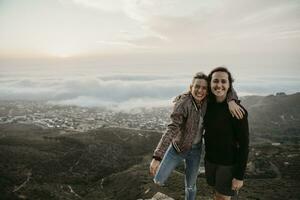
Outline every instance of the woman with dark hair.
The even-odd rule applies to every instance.
[[[206,111],[207,101],[207,93],[208,87],[207,76],[203,73],[199,72],[194,76],[190,85],[190,91],[179,96],[175,99],[175,103],[173,111],[170,117],[172,121],[168,126],[167,131],[162,136],[154,152],[150,167],[150,173],[154,178],[154,182],[159,185],[163,185],[177,165],[183,161],[185,164],[185,200],[195,200],[197,191],[196,182],[200,163],[202,142],[203,122],[203,118]],[[235,93],[233,95],[229,95],[227,107],[229,104],[233,113],[239,113],[241,108],[233,101],[238,99]],[[236,117],[244,115],[241,113],[236,115]]]
[[[243,185],[243,181],[248,157],[249,147],[249,132],[247,116],[247,112],[241,105],[246,115],[241,119],[234,118],[229,111],[226,100],[228,93],[231,89],[233,80],[231,73],[224,67],[218,67],[211,71],[208,77],[210,96],[207,111],[204,120],[205,135],[204,133],[206,155],[205,156],[205,170],[207,182],[210,185],[214,187],[216,200],[229,200],[234,194],[234,192],[239,190]]]

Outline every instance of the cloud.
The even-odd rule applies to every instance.
[[[102,45],[107,46],[113,47],[114,46],[119,48],[123,47],[124,48],[145,49],[149,49],[158,48],[158,44],[161,44],[161,42],[165,42],[161,39],[162,38],[151,36],[147,37],[142,37],[135,39],[122,39],[110,41],[97,41],[97,43]]]
[[[82,6],[90,8],[97,9],[108,12],[119,12],[122,10],[123,4],[123,0],[116,0],[112,1],[102,0],[72,0],[74,3],[80,6]],[[62,2],[64,1],[66,0],[62,0]]]
[[[154,0],[150,1],[146,0],[124,0],[125,4],[124,9],[125,13],[130,17],[138,21],[146,22],[152,19],[150,18],[161,17],[172,17],[191,16],[197,11],[202,8],[203,9],[207,9],[213,6],[218,1],[210,1],[210,3],[206,3],[202,1],[189,1],[188,3],[180,0],[163,0],[165,1],[158,0]]]
[[[118,103],[110,101],[106,101],[101,99],[89,96],[78,96],[78,97],[71,99],[70,99],[58,101],[53,100],[47,102],[51,104],[68,105],[73,105],[89,107],[104,107],[109,109],[118,111],[120,110],[125,111],[129,111],[136,108],[147,108],[160,107],[164,107],[171,106],[172,104],[172,98],[166,99],[148,98],[150,97],[138,98],[132,98],[128,100],[124,101]]]
[[[138,74],[120,74],[100,75],[86,74],[79,71],[66,77],[63,72],[61,75],[55,73],[47,76],[39,75],[29,75],[22,74],[14,78],[14,75],[0,77],[0,100],[43,100],[53,104],[87,106],[100,106],[107,107],[118,110],[126,110],[139,107],[155,107],[168,106],[172,105],[172,99],[179,94],[187,90],[191,80],[190,75],[160,75]],[[292,93],[299,92],[300,84],[300,80],[295,76],[278,76],[270,75],[266,76],[238,77],[234,85],[239,95],[253,94],[264,95],[273,94],[277,92],[281,92]]]
[[[251,77],[247,78],[238,79],[234,85],[241,95],[265,95],[274,94],[278,92],[284,92],[290,94],[294,93],[299,92],[300,85],[300,81],[298,77],[294,76],[277,76],[272,75],[268,75]]]
[[[22,2],[6,0],[2,9],[3,17],[1,21],[0,43],[4,43],[0,49],[1,56],[16,56],[25,55],[34,57],[38,55],[42,56],[73,57],[83,55],[108,54],[137,53],[144,52],[190,54],[209,53],[213,55],[220,54],[234,54],[241,53],[248,56],[250,52],[260,53],[266,53],[270,52],[281,53],[299,52],[300,24],[300,1],[290,0],[255,0],[247,1],[225,0],[213,0],[207,1],[191,0],[187,1],[177,0],[116,0],[112,1],[102,0],[59,0],[60,3],[51,0]]]
[[[146,1],[128,1],[126,11],[127,14],[140,22],[145,29],[165,38],[168,42],[168,46],[180,51],[175,47],[180,46],[185,51],[203,51],[240,52],[241,50],[246,52],[263,51],[270,51],[274,49],[269,47],[270,44],[279,39],[299,39],[300,22],[299,24],[300,14],[300,3],[296,1],[261,1],[257,0],[245,2],[228,1],[215,1],[203,3],[203,1],[190,1],[189,3],[182,1]],[[275,49],[285,51],[286,48],[280,49],[281,41],[279,40]],[[289,48],[298,48],[297,46],[290,44]]]
[[[142,104],[141,99],[155,99],[158,101],[163,101],[168,100],[187,89],[189,81],[186,77],[172,77],[144,75],[139,76],[127,75],[111,75],[109,76],[87,76],[80,76],[62,79],[40,78],[21,77],[12,81],[12,80],[7,81],[3,80],[0,89],[0,99],[5,100],[15,99],[36,100],[47,100],[58,103],[72,103],[86,105],[98,105],[119,104],[126,105],[131,102],[138,101]]]
[[[112,81],[116,80],[123,81],[139,81],[144,82],[160,80],[169,81],[167,80],[178,79],[176,80],[191,78],[185,75],[175,75],[171,76],[163,75],[154,75],[138,74],[133,75],[129,74],[119,74],[117,75],[106,75],[98,76],[98,79],[105,81]]]

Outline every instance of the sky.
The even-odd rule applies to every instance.
[[[230,69],[236,79],[235,87],[241,95],[254,94],[265,95],[283,91],[289,93],[299,92],[300,84],[298,76],[300,72],[300,0],[253,0],[249,1],[227,0],[186,0],[57,0],[0,0],[0,99],[47,99],[58,102],[94,105],[116,103],[128,103],[144,105],[147,100],[150,105],[154,98],[160,104],[165,104],[178,93],[187,89],[192,75],[200,70],[208,74],[213,67],[224,65]]]

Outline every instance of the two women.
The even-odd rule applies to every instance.
[[[175,103],[171,118],[172,122],[168,125],[168,129],[163,135],[153,154],[153,159],[150,165],[150,172],[154,177],[154,182],[162,186],[171,173],[181,161],[185,161],[185,199],[191,200],[196,198],[196,181],[200,163],[203,127],[203,121],[207,106],[208,78],[204,73],[197,73],[193,78],[189,92],[181,95],[175,99]],[[227,95],[227,100],[233,114],[240,118],[242,108],[236,105],[234,99],[237,100],[236,92],[230,92],[231,95]]]

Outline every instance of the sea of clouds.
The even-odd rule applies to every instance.
[[[87,106],[100,106],[118,109],[129,109],[139,107],[155,107],[168,106],[172,105],[172,99],[179,94],[188,90],[193,74],[179,74],[175,75],[169,74],[149,74],[117,73],[110,74],[76,72],[67,73],[56,70],[51,72],[46,72],[2,71],[0,75],[0,100],[42,100],[53,104]],[[241,77],[237,77],[234,86],[240,96],[249,95],[265,95],[274,94],[278,92],[284,92],[288,94],[299,92],[300,80],[296,77],[263,76],[259,77],[249,77],[245,76]]]
[[[155,75],[137,74],[133,75],[129,74],[94,75],[80,74],[67,74],[59,76],[50,74],[30,75],[20,74],[16,76],[11,75],[0,75],[0,100],[40,100],[55,104],[86,106],[99,106],[121,108],[121,109],[139,107],[154,107],[167,106],[171,104],[172,98],[188,89],[189,81],[186,76],[171,76]]]

